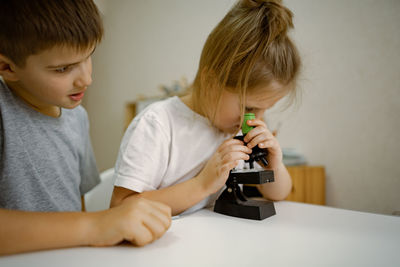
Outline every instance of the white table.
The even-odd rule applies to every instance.
[[[94,248],[86,247],[20,254],[0,258],[0,266],[110,266],[259,266],[400,266],[400,217],[380,215],[291,202],[279,202],[275,204],[277,215],[261,221],[254,221],[217,214],[209,210],[203,210],[174,220],[170,229],[161,239],[145,247],[137,248],[127,245],[103,248]]]

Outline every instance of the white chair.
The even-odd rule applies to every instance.
[[[101,182],[95,187],[84,195],[85,203],[85,207],[88,212],[108,209],[109,207],[114,185],[114,169],[112,168],[102,172],[100,175]]]

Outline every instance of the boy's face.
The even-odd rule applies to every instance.
[[[221,97],[221,103],[217,111],[214,125],[223,132],[234,134],[240,127],[241,110],[240,105],[240,99],[238,94],[224,90]],[[265,111],[273,106],[282,98],[287,94],[287,90],[277,83],[273,83],[267,88],[260,88],[253,93],[249,93],[246,95],[245,112],[248,113],[254,113],[257,119],[262,119]]]
[[[14,70],[17,78],[13,81],[6,81],[16,94],[36,110],[44,114],[55,117],[60,116],[60,107],[71,109],[77,107],[81,102],[87,87],[93,82],[91,77],[92,71],[91,56],[94,50],[94,46],[84,52],[73,48],[57,46],[44,51],[39,54],[29,56],[24,67],[20,68],[16,66]]]

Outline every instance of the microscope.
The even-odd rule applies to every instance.
[[[224,190],[216,201],[214,208],[215,212],[231,216],[256,220],[262,220],[276,214],[273,202],[265,200],[248,199],[243,192],[238,184],[248,185],[265,184],[263,183],[274,182],[274,172],[271,170],[266,170],[254,169],[254,161],[263,163],[263,165],[267,166],[266,156],[268,155],[268,151],[266,149],[262,149],[257,146],[252,149],[249,160],[244,161],[249,164],[249,169],[238,170],[232,169],[226,182],[226,189]],[[242,131],[243,135],[234,137],[236,139],[243,141],[245,135],[254,127],[247,126],[247,120],[254,119],[256,114],[246,112],[242,126]]]

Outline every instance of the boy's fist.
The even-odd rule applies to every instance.
[[[107,246],[117,244],[125,240],[129,241],[136,246],[143,246],[156,240],[164,234],[170,226],[171,222],[171,208],[163,203],[157,202],[134,196],[126,198],[120,205],[104,211],[94,213],[93,223],[97,232],[92,240],[95,240],[90,245],[97,246]]]

